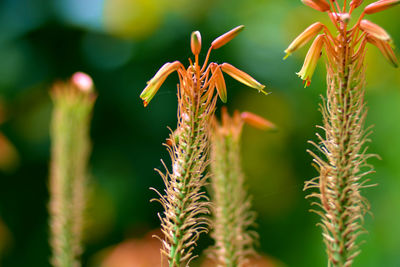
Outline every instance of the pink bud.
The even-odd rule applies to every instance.
[[[73,74],[71,78],[72,83],[79,89],[82,91],[87,92],[89,92],[93,90],[93,82],[91,77],[85,73],[81,72],[77,72]]]

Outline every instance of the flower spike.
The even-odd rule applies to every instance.
[[[330,9],[330,5],[324,0],[301,0],[303,4],[304,4],[316,10],[323,12],[329,11]]]
[[[369,34],[373,36],[378,39],[383,40],[381,41],[391,42],[391,38],[389,34],[381,27],[365,19],[360,22],[360,29]]]
[[[230,64],[228,63],[224,63],[220,65],[220,66],[223,72],[224,72],[233,78],[242,83],[252,88],[256,89],[260,92],[267,94],[264,90],[263,90],[266,86],[261,84],[249,75],[246,73],[236,68]]]
[[[304,82],[305,80],[305,87],[309,86],[319,58],[320,58],[322,49],[324,44],[324,34],[323,36],[322,34],[317,36],[317,37],[312,44],[307,54],[302,68],[297,74]]]
[[[301,48],[302,47],[313,38],[323,29],[324,25],[320,22],[316,22],[310,26],[299,35],[295,39],[289,46],[285,51],[286,54],[284,58],[285,59],[290,56],[293,52]]]
[[[234,38],[244,29],[244,25],[241,25],[237,27],[224,34],[217,38],[212,42],[211,47],[213,49],[217,49],[221,47],[230,41]]]
[[[165,63],[159,70],[153,78],[149,81],[148,82],[146,87],[142,92],[139,97],[143,100],[145,108],[147,106],[149,102],[150,102],[166,79],[171,73],[179,69],[183,65],[178,61],[176,61],[172,63]]]
[[[372,14],[385,10],[398,4],[400,4],[400,0],[382,0],[375,2],[367,6],[364,11],[367,14]]]

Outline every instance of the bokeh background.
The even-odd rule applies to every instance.
[[[167,126],[174,128],[176,124],[176,74],[169,78],[149,106],[144,108],[138,96],[146,83],[166,61],[180,60],[186,64],[190,54],[190,32],[200,29],[203,39],[203,57],[212,39],[238,25],[244,24],[247,29],[229,44],[212,54],[212,62],[229,62],[249,73],[267,86],[270,95],[264,96],[228,78],[228,108],[256,112],[276,123],[280,130],[274,134],[246,128],[243,135],[243,164],[257,217],[260,240],[259,251],[287,266],[326,266],[325,248],[321,240],[321,229],[315,226],[320,217],[309,212],[310,204],[302,190],[304,181],[317,175],[306,149],[313,149],[306,140],[315,140],[316,127],[321,121],[318,105],[325,88],[325,63],[320,62],[311,86],[305,89],[295,73],[300,69],[307,49],[303,49],[285,61],[283,51],[296,35],[316,20],[329,23],[326,16],[293,0],[84,0],[1,0],[0,8],[0,138],[0,266],[49,266],[48,225],[48,170],[50,154],[49,125],[52,108],[49,91],[54,81],[68,78],[74,71],[84,71],[93,77],[98,93],[91,130],[93,149],[90,168],[92,175],[89,214],[83,259],[83,266],[98,266],[111,247],[131,238],[139,239],[160,225],[156,213],[161,211],[160,205],[149,200],[157,196],[149,187],[163,191],[162,180],[153,168],[163,168],[159,159],[169,160],[163,144],[169,132]],[[390,66],[376,48],[370,46],[367,58],[367,99],[369,108],[368,125],[374,125],[369,152],[379,154],[382,159],[370,159],[377,172],[369,177],[379,186],[363,191],[370,201],[373,215],[367,214],[365,224],[368,234],[363,235],[362,253],[354,262],[355,267],[400,266],[400,120],[400,71]],[[399,7],[368,17],[373,21],[385,27],[399,46],[400,42]],[[212,243],[208,236],[202,235],[197,249],[199,253]]]

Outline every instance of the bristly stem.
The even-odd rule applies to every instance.
[[[82,229],[84,222],[84,216],[86,187],[88,176],[87,166],[91,148],[89,133],[90,120],[95,98],[90,77],[82,73],[76,73],[68,83],[57,83],[52,90],[51,94],[54,105],[51,127],[52,154],[50,174],[50,201],[49,205],[50,217],[52,256],[52,265],[58,267],[80,267],[80,257],[82,253]]]

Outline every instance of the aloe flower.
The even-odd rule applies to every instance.
[[[203,189],[207,179],[204,172],[208,165],[209,135],[209,123],[214,113],[217,98],[215,90],[224,103],[227,99],[227,92],[223,72],[240,82],[261,92],[265,93],[264,86],[247,74],[227,63],[220,64],[214,63],[208,63],[211,51],[220,48],[234,38],[244,27],[239,26],[219,37],[212,42],[203,64],[199,65],[199,56],[201,49],[201,34],[197,31],[191,34],[191,49],[194,56],[194,62],[189,58],[189,65],[186,69],[183,64],[178,61],[165,64],[148,83],[147,87],[143,91],[140,96],[146,107],[153,98],[167,77],[176,70],[179,78],[178,91],[178,123],[177,128],[171,135],[168,141],[170,154],[172,162],[172,172],[160,173],[166,186],[165,194],[160,194],[160,201],[164,208],[164,214],[160,215],[162,232],[164,236],[162,253],[168,258],[169,266],[185,266],[193,257],[193,250],[200,233],[208,231],[208,220],[204,215],[209,213],[209,205]]]
[[[211,193],[213,205],[212,214],[212,236],[215,242],[213,246],[209,251],[210,258],[216,262],[218,266],[245,266],[248,259],[256,254],[253,248],[258,237],[256,232],[251,229],[254,224],[256,214],[251,209],[251,203],[250,198],[245,188],[245,176],[242,171],[240,146],[242,129],[245,123],[259,129],[263,130],[274,129],[275,127],[272,123],[259,116],[249,112],[240,113],[236,110],[231,118],[224,107],[221,116],[221,123],[214,118],[214,122],[211,128]]]
[[[304,188],[316,190],[308,197],[315,197],[320,201],[313,203],[321,208],[315,211],[322,219],[323,236],[327,251],[329,266],[351,266],[354,259],[360,252],[358,245],[357,238],[363,231],[362,223],[364,214],[369,208],[367,201],[361,195],[362,189],[368,186],[368,180],[365,176],[374,171],[367,161],[372,155],[368,154],[364,145],[368,140],[369,130],[365,129],[366,105],[364,101],[365,73],[365,67],[364,60],[368,44],[375,45],[393,66],[398,67],[398,62],[392,47],[392,40],[389,34],[380,26],[364,18],[366,14],[373,14],[399,4],[400,0],[381,0],[368,5],[351,26],[353,11],[362,5],[363,0],[342,1],[342,6],[338,1],[328,0],[302,0],[303,3],[319,11],[327,13],[336,30],[335,35],[327,27],[319,22],[314,23],[295,39],[285,51],[288,55],[315,38],[308,52],[302,68],[298,74],[305,83],[305,86],[309,86],[318,61],[324,51],[327,61],[327,94],[322,106],[324,136],[317,134],[319,140],[318,144],[311,142],[319,152],[308,151],[313,156],[319,172],[319,176],[307,182]]]

